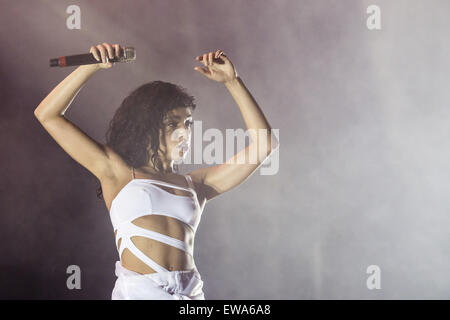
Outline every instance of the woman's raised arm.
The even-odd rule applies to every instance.
[[[91,138],[63,115],[88,79],[98,70],[112,68],[112,63],[106,61],[106,54],[110,59],[115,56],[119,56],[122,49],[119,45],[111,45],[104,43],[101,45],[93,46],[90,51],[98,61],[103,63],[80,66],[70,74],[52,90],[34,111],[35,116],[46,130],[52,137],[70,156],[93,174],[100,180],[112,175],[108,148]]]
[[[237,104],[240,110],[250,135],[251,139],[249,146],[238,152],[224,163],[218,165],[197,169],[189,174],[201,185],[204,190],[204,194],[207,201],[221,194],[234,188],[242,183],[259,168],[262,163],[279,147],[279,142],[273,134],[272,129],[261,109],[242,81],[230,60],[220,49],[215,52],[210,52],[196,57],[196,60],[201,61],[205,67],[195,67],[195,69],[209,79],[225,84],[225,85]],[[272,139],[275,144],[275,146],[272,145]]]

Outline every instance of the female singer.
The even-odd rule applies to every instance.
[[[34,111],[35,116],[56,142],[75,160],[97,177],[101,186],[98,195],[102,194],[112,222],[119,258],[116,264],[116,282],[112,294],[112,299],[205,299],[202,280],[193,259],[194,237],[206,202],[244,182],[275,149],[272,145],[271,128],[263,113],[242,82],[229,58],[220,49],[194,58],[204,66],[193,68],[207,79],[224,84],[238,105],[251,137],[250,145],[222,164],[199,169],[184,175],[178,173],[178,163],[183,160],[190,147],[192,114],[196,107],[194,100],[182,87],[168,82],[156,81],[143,84],[126,97],[115,113],[107,131],[105,144],[97,143],[63,115],[81,88],[97,71],[111,68],[114,64],[108,61],[123,54],[123,47],[117,44],[102,43],[91,47],[90,52],[100,63],[80,66],[55,87]],[[266,129],[266,135],[260,136],[257,129]]]

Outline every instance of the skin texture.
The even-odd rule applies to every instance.
[[[106,70],[113,67],[113,63],[107,62],[107,57],[112,58],[121,54],[122,46],[105,43],[90,47],[90,51],[99,62],[98,64],[80,66],[55,87],[34,111],[35,116],[52,137],[72,158],[83,166],[99,179],[102,187],[105,204],[109,212],[112,201],[121,189],[132,179],[130,167],[111,148],[94,140],[63,115],[77,94],[90,77],[100,70]],[[270,134],[261,138],[250,130],[251,142],[249,146],[238,152],[224,163],[189,172],[194,184],[202,211],[207,201],[241,184],[253,173],[272,151],[270,133],[271,128],[263,113],[237,73],[236,69],[226,54],[221,49],[194,57],[195,61],[202,64],[193,68],[201,77],[224,85],[238,106],[248,129],[266,129]],[[173,164],[184,157],[188,150],[184,154],[177,145],[182,141],[190,142],[192,115],[190,108],[180,107],[170,111],[165,122],[164,131],[160,136],[160,146],[158,153],[163,163],[163,173],[158,172],[151,163],[136,169],[136,178],[146,178],[164,181],[187,188],[187,183],[184,177],[173,172]],[[140,250],[168,270],[190,270],[194,265],[192,258],[183,251],[155,240],[133,236],[132,240]],[[139,226],[185,241],[188,246],[193,246],[194,233],[186,224],[174,218],[152,214],[137,219],[132,222]],[[125,249],[122,256],[123,267],[142,274],[155,272],[132,254],[129,250]],[[164,190],[176,195],[189,196],[188,192],[168,187],[158,186]],[[255,153],[256,163],[248,161],[252,158],[250,153]],[[259,144],[259,139],[267,139],[266,143]],[[268,147],[259,148],[260,144]]]
[[[189,108],[180,107],[168,112],[167,119],[164,120],[164,132],[159,136],[164,136],[164,139],[160,139],[160,150],[159,155],[163,162],[164,169],[167,170],[168,168],[167,164],[170,164],[170,168],[169,172],[173,170],[171,167],[174,161],[179,161],[185,158],[186,154],[189,149],[184,149],[179,146],[180,143],[186,143],[186,145],[190,146],[191,140],[191,133],[192,135],[191,127],[193,123],[193,119],[192,110]]]

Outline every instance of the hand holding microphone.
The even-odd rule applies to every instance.
[[[123,47],[121,47],[117,44],[112,45],[112,46],[107,43],[103,43],[96,46],[92,46],[90,49],[90,53],[93,55],[96,60],[102,62],[98,66],[103,69],[107,69],[113,66],[113,63],[108,60],[113,60],[114,63],[114,57],[120,58],[124,51]]]
[[[50,67],[60,66],[58,67],[75,66],[92,64],[96,64],[99,68],[106,69],[111,68],[115,62],[128,62],[136,60],[136,53],[134,47],[122,47],[118,44],[111,45],[105,42],[96,46],[91,46],[89,54],[83,54],[68,56],[64,56],[50,60]]]

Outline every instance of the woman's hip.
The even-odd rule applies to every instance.
[[[117,279],[112,294],[112,299],[149,300],[204,300],[203,283],[201,276],[196,267],[191,270],[172,271],[147,274],[140,274],[124,268],[118,260],[116,263],[116,273]]]

